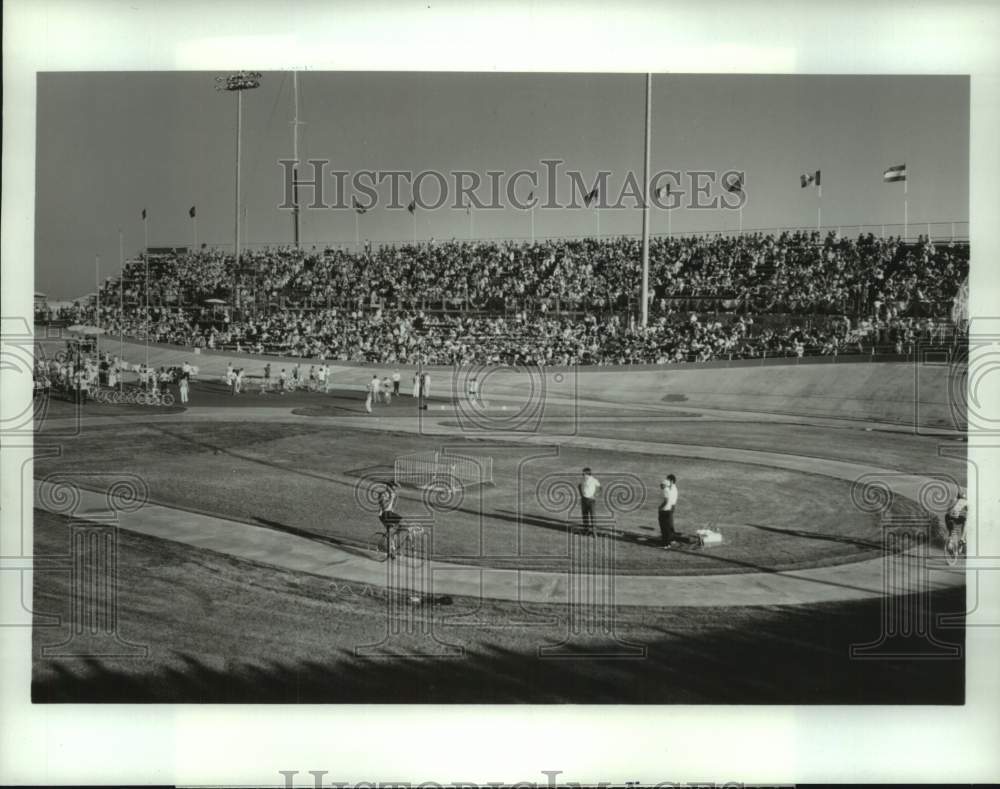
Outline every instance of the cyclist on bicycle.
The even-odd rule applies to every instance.
[[[952,507],[945,515],[945,522],[948,532],[948,538],[949,544],[956,546],[963,544],[966,539],[966,524],[968,512],[968,505],[965,490],[959,489]]]
[[[379,519],[386,532],[386,550],[390,559],[394,559],[396,554],[396,545],[395,536],[402,527],[401,525],[402,517],[395,511],[398,483],[392,479],[378,495]]]

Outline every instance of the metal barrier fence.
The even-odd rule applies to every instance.
[[[493,458],[488,456],[477,457],[433,451],[425,451],[399,456],[394,460],[394,480],[399,484],[423,488],[443,483],[450,488],[455,488],[479,484],[493,484]]]

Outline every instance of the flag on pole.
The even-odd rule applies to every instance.
[[[662,200],[667,197],[671,194],[671,186],[669,183],[664,186],[660,187],[656,189],[655,195],[658,200]]]
[[[196,208],[195,206],[191,206],[188,213],[189,213],[189,217],[193,219],[194,218],[196,217]]]
[[[723,187],[726,191],[739,194],[743,192],[743,176],[739,174],[733,174],[733,177],[726,179],[723,183]]]
[[[353,206],[356,213],[360,215],[366,213],[368,209],[364,207],[358,202],[357,198],[352,198]]]
[[[814,185],[818,187],[821,185],[821,171],[819,169],[813,173],[808,173],[800,175],[800,188],[806,188],[807,186]]]
[[[147,212],[145,208],[143,208],[141,214],[142,219],[145,220],[147,219]]]
[[[906,181],[907,177],[906,164],[889,167],[883,172],[883,179],[885,183],[900,181]]]
[[[533,190],[529,193],[527,200],[529,203],[534,200],[534,195]]]
[[[595,187],[593,190],[586,195],[584,197],[585,206],[589,207],[598,197],[598,188]]]
[[[411,213],[412,214],[414,214],[416,206],[415,200],[411,200],[409,204],[407,206],[407,211]]]

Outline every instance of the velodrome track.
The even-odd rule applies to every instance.
[[[700,419],[773,423],[777,433],[786,424],[879,430],[891,442],[893,433],[912,433],[917,419],[923,432],[954,439],[955,417],[951,407],[956,373],[945,365],[833,363],[775,367],[698,367],[640,370],[552,371],[550,380],[526,380],[526,373],[486,373],[484,389],[492,414],[499,403],[509,403],[510,414],[524,413],[525,391],[537,393],[542,387],[546,402],[600,406],[626,402],[631,410],[698,415]],[[780,605],[861,599],[914,591],[912,575],[890,583],[886,571],[890,556],[803,570],[703,576],[623,575],[615,579],[617,604],[655,607]],[[388,567],[360,551],[250,524],[151,503],[136,512],[119,516],[123,528],[295,571],[355,582],[384,586]],[[561,434],[557,424],[555,432],[489,431],[489,441],[548,444],[655,455],[676,455],[797,470],[847,482],[872,474],[884,479],[895,494],[915,501],[931,478],[859,462],[778,451]],[[195,403],[183,413],[84,417],[83,427],[142,422],[243,420],[249,422],[306,423],[392,433],[432,432],[435,437],[461,436],[468,427],[449,404],[416,416],[302,416],[282,407],[200,407]],[[431,563],[434,593],[560,604],[567,601],[566,573],[492,568],[437,561]],[[150,363],[158,367],[187,360],[199,366],[200,378],[219,377],[229,361],[253,374],[264,362],[255,357],[192,353],[181,349],[156,346],[148,349]],[[371,367],[332,364],[333,379],[339,387],[361,389],[371,375]],[[965,576],[932,557],[929,579],[932,589],[963,585]],[[444,394],[461,391],[461,382],[448,368],[431,368],[433,389]],[[106,505],[104,495],[84,490],[79,517],[99,516]],[[37,507],[54,499],[43,481],[35,484]],[[125,357],[141,361],[147,352],[143,346],[128,343]],[[949,471],[964,482],[964,466],[956,459]],[[273,367],[290,367],[296,362],[286,359],[273,362]],[[403,370],[404,392],[410,372]]]

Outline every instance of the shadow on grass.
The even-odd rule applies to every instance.
[[[440,642],[461,644],[471,632],[475,639],[458,658],[406,657],[408,649],[438,650],[440,643],[416,633],[393,640],[393,658],[358,657],[348,645],[331,645],[327,652],[305,659],[228,660],[223,668],[191,655],[174,654],[169,665],[130,664],[91,659],[36,660],[33,702],[336,703],[697,703],[720,704],[961,704],[964,700],[964,659],[947,658],[926,639],[912,638],[885,646],[915,653],[908,658],[850,659],[849,645],[877,640],[882,612],[881,602],[877,600],[821,606],[772,608],[742,625],[732,610],[713,626],[691,629],[686,618],[713,616],[703,611],[679,609],[673,620],[641,638],[647,651],[643,658],[589,657],[580,653],[594,643],[570,642],[559,659],[539,657],[536,646],[499,644],[502,629],[435,627]],[[933,612],[965,611],[964,588],[937,593],[932,598]],[[931,630],[940,642],[964,644],[964,629]],[[614,642],[600,644],[613,652]]]

